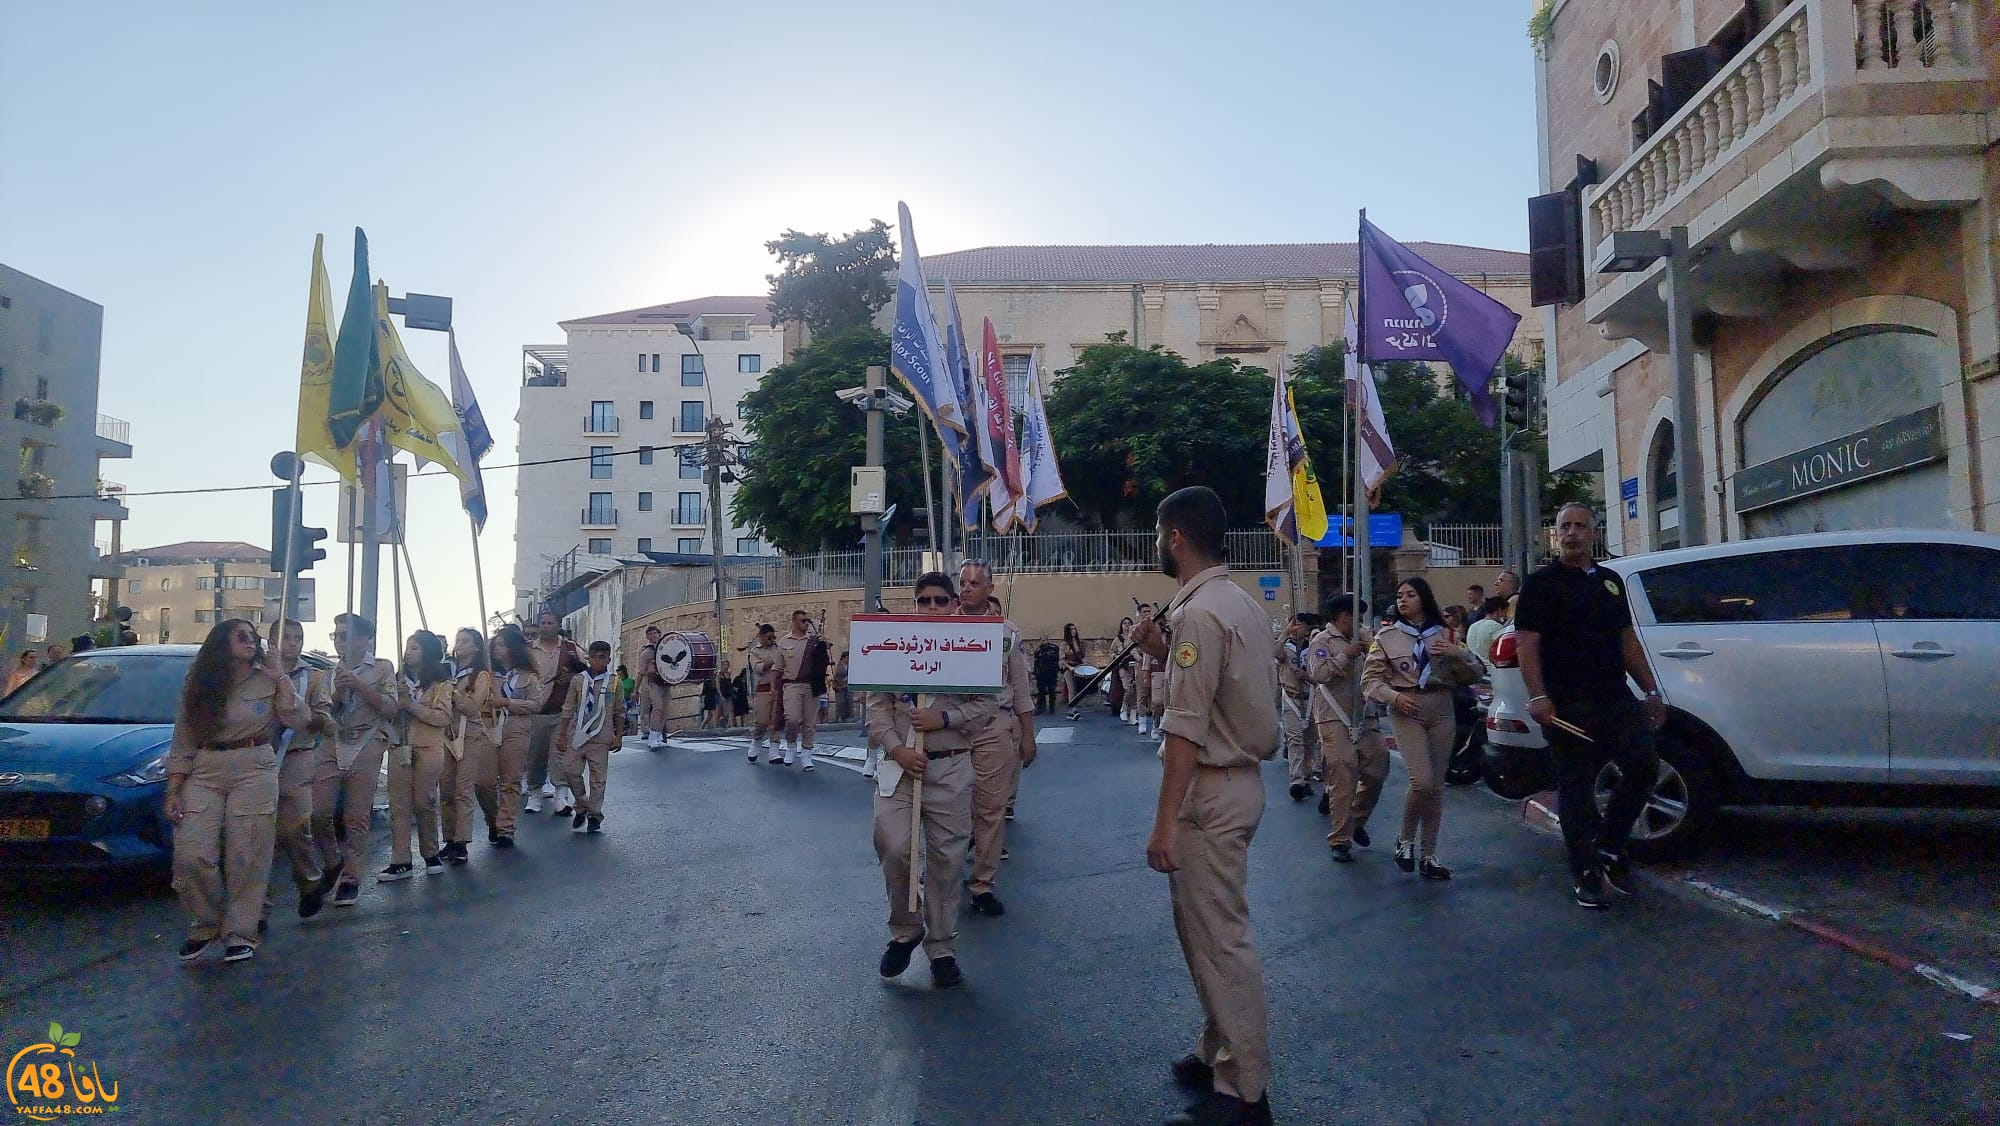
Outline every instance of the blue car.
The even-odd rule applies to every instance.
[[[103,871],[165,867],[171,856],[171,829],[163,813],[166,757],[180,694],[197,645],[155,645],[89,650],[47,669],[0,702],[0,871]]]

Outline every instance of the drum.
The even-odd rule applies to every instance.
[[[1071,672],[1080,682],[1087,681],[1098,674],[1099,669],[1090,665],[1077,665],[1072,667]]]
[[[691,631],[676,631],[664,635],[658,644],[656,663],[659,674],[668,684],[701,683],[714,674],[717,666],[717,645],[706,633]]]

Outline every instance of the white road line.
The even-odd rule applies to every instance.
[[[1724,888],[1700,880],[1686,879],[1686,884],[1700,892],[1749,913],[1777,922],[1783,922],[1796,912],[1791,909],[1770,907]]]
[[[1072,744],[1076,734],[1076,728],[1066,726],[1036,730],[1036,742],[1038,746]]]

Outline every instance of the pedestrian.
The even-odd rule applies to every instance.
[[[753,733],[747,760],[754,765],[762,752],[769,751],[776,762],[776,753],[768,743],[778,694],[775,682],[778,675],[780,653],[778,649],[775,629],[768,622],[759,625],[755,643],[746,652],[746,675],[751,684]]]
[[[498,748],[486,723],[494,692],[487,639],[475,628],[461,628],[454,634],[452,656],[451,728],[440,786],[443,807],[444,861],[455,865],[468,863],[474,808],[478,808],[487,824],[489,845],[498,841]]]
[[[1051,713],[1057,710],[1059,702],[1062,697],[1059,685],[1062,676],[1061,649],[1053,640],[1044,639],[1035,648],[1033,660],[1033,673],[1036,684],[1036,713]]]
[[[1106,698],[1107,707],[1120,721],[1129,725],[1136,725],[1137,718],[1134,712],[1134,679],[1136,671],[1131,661],[1127,659],[1119,664],[1110,678]],[[1130,640],[1135,622],[1129,615],[1121,618],[1112,648],[1114,657],[1124,651]]]
[[[778,640],[779,672],[783,694],[784,725],[781,737],[784,745],[782,765],[791,766],[797,759],[808,772],[815,767],[813,752],[817,719],[817,704],[812,687],[808,662],[813,641],[810,615],[802,608],[791,614],[790,633]],[[779,762],[775,756],[770,761],[775,766]]]
[[[1516,572],[1509,570],[1503,570],[1496,577],[1494,581],[1493,594],[1496,598],[1511,600],[1517,596],[1521,587],[1520,579]]]
[[[1442,607],[1442,617],[1450,638],[1453,642],[1462,642],[1465,637],[1466,621],[1464,608],[1454,605]]]
[[[1072,670],[1087,663],[1085,647],[1077,626],[1072,622],[1064,625],[1060,668],[1062,676],[1062,703],[1067,706],[1080,686]]]
[[[1390,723],[1409,775],[1409,785],[1395,854],[1397,866],[1431,880],[1449,880],[1452,872],[1435,858],[1442,820],[1445,779],[1457,732],[1453,690],[1471,682],[1466,673],[1479,668],[1477,658],[1451,640],[1433,591],[1424,579],[1412,576],[1397,586],[1394,623],[1378,632],[1368,652],[1363,673],[1364,690],[1369,699],[1391,708]]]
[[[588,647],[588,670],[573,678],[561,712],[561,725],[557,736],[563,747],[562,761],[567,765],[566,783],[576,798],[571,827],[573,832],[601,832],[610,755],[622,745],[624,699],[620,688],[612,681],[609,672],[611,648],[608,642],[596,641]]]
[[[1319,808],[1332,819],[1326,839],[1334,862],[1352,863],[1352,847],[1371,844],[1365,827],[1379,799],[1389,770],[1389,755],[1380,730],[1381,706],[1365,699],[1360,688],[1368,641],[1361,624],[1367,618],[1367,605],[1347,593],[1330,600],[1325,611],[1326,624],[1311,640],[1306,674],[1314,686],[1311,702],[1312,717],[1317,727],[1325,788]]]
[[[626,703],[625,714],[625,725],[628,730],[644,730],[639,725],[637,685],[625,664],[619,664],[614,671],[613,679],[620,689]]]
[[[62,642],[51,643],[46,647],[44,667],[52,667],[60,663],[70,655],[68,648]]]
[[[1629,896],[1633,887],[1625,853],[1632,826],[1649,797],[1660,767],[1653,733],[1665,723],[1667,707],[1633,627],[1622,578],[1593,559],[1597,533],[1594,513],[1581,503],[1569,503],[1557,512],[1558,560],[1532,573],[1520,588],[1515,624],[1520,669],[1530,698],[1528,707],[1556,753],[1560,814],[1577,904],[1590,909],[1608,908],[1611,896]],[[1607,806],[1600,817],[1594,793],[1595,780],[1607,761],[1620,771]],[[1625,683],[1628,675],[1645,693],[1643,701],[1635,699]]]
[[[73,636],[70,642],[70,653],[73,655],[90,651],[96,647],[95,640],[92,635],[86,633]]]
[[[906,970],[919,943],[925,948],[935,988],[952,988],[964,980],[955,958],[961,871],[972,829],[974,775],[970,743],[1000,709],[995,693],[943,697],[923,707],[912,693],[871,692],[866,701],[869,731],[889,751],[877,777],[873,839],[889,902],[890,941],[881,958],[878,971],[888,979]],[[916,580],[913,594],[920,616],[951,615],[957,594],[949,575],[928,571]],[[925,852],[918,912],[908,909],[909,884],[918,875],[911,870],[912,809],[918,785],[922,787],[921,818]],[[925,733],[920,750],[916,734]]]
[[[414,875],[413,857],[421,857],[428,875],[443,873],[439,790],[442,777],[447,726],[450,722],[453,681],[444,659],[444,644],[439,636],[421,629],[410,636],[403,651],[400,738],[390,751],[388,779],[391,831],[391,862],[377,877],[377,882],[398,882]]]
[[[994,917],[1004,915],[1004,905],[994,892],[1000,863],[1007,858],[1006,825],[1021,772],[1037,756],[1028,665],[1016,624],[1003,618],[1003,691],[997,696],[995,714],[969,732],[974,780],[973,784],[972,825],[974,856],[969,884],[971,910],[978,914]],[[998,605],[992,599],[993,581],[990,563],[970,558],[960,564],[958,613],[969,616],[998,615]]]
[[[836,722],[846,723],[852,721],[852,695],[849,684],[849,653],[843,650],[832,673],[831,684],[835,699],[835,716]]]
[[[1513,620],[1514,608],[1513,599],[1496,594],[1487,599],[1481,614],[1467,629],[1465,641],[1466,646],[1484,662],[1490,663],[1492,643],[1497,637]]]
[[[1154,691],[1152,683],[1154,674],[1160,670],[1160,663],[1144,650],[1135,650],[1132,660],[1135,702],[1134,707],[1139,734],[1143,737],[1151,737],[1153,730]],[[1156,610],[1150,604],[1141,604],[1139,608],[1139,623],[1152,621]]]
[[[750,686],[747,666],[742,673],[733,675],[728,678],[732,727],[741,728],[748,726],[751,713],[751,699],[753,694]],[[725,657],[725,669],[729,666]]]
[[[717,672],[711,672],[702,680],[701,689],[702,727],[711,729],[721,727],[722,693]]]
[[[275,754],[279,762],[279,785],[274,825],[276,854],[273,865],[282,857],[298,891],[298,917],[311,918],[320,912],[334,885],[335,873],[313,838],[312,823],[320,744],[333,730],[331,673],[314,669],[303,661],[304,631],[301,623],[285,618],[278,631],[278,654],[273,668],[289,682],[300,707],[298,726],[286,725],[278,737]],[[267,880],[259,932],[274,906],[272,888]]]
[[[545,692],[533,646],[518,626],[505,625],[495,636],[489,648],[497,694],[489,698],[490,735],[497,749],[496,829],[493,842],[498,849],[514,849],[518,814],[527,764],[532,754],[535,723]]]
[[[357,902],[371,834],[374,795],[380,780],[384,757],[395,737],[394,725],[401,714],[399,677],[392,662],[374,657],[376,626],[365,616],[344,613],[336,617],[333,638],[339,658],[333,677],[334,736],[330,745],[323,738],[315,771],[313,830],[322,856],[338,856],[340,875],[332,898],[334,907],[353,907]],[[338,806],[345,838],[336,838],[335,811]]]
[[[1161,570],[1180,585],[1161,622],[1148,622],[1138,632],[1138,641],[1158,658],[1169,658],[1162,779],[1146,856],[1151,869],[1168,875],[1176,932],[1204,1012],[1205,1024],[1193,1053],[1172,1063],[1170,1070],[1179,1083],[1204,1095],[1168,1124],[1270,1123],[1268,1022],[1261,962],[1250,932],[1247,892],[1248,850],[1264,811],[1265,793],[1259,767],[1276,754],[1282,737],[1272,702],[1279,692],[1267,620],[1259,604],[1232,581],[1224,557],[1228,516],[1217,494],[1197,485],[1172,492],[1156,508]]]
[[[559,713],[571,678],[585,667],[582,656],[575,643],[565,636],[554,611],[545,609],[539,614],[537,632],[532,647],[543,695],[532,723],[529,751],[526,812],[540,813],[545,802],[553,803],[557,817],[572,814],[573,796],[560,790],[560,780],[564,775],[563,764],[552,757]]]
[[[5,694],[10,695],[40,671],[40,655],[37,650],[30,648],[21,652],[13,669],[9,672],[5,687]]]
[[[1466,625],[1475,624],[1484,614],[1484,610],[1487,600],[1485,588],[1479,584],[1471,584],[1466,588],[1467,601],[1463,610]]]
[[[1307,615],[1300,613],[1291,618],[1278,638],[1273,656],[1276,663],[1282,713],[1280,717],[1289,777],[1288,794],[1294,802],[1301,802],[1312,795],[1311,782],[1316,771],[1317,736],[1310,721],[1310,685],[1306,675],[1306,653],[1313,626]]]
[[[265,667],[265,650],[254,626],[242,618],[232,618],[216,624],[207,635],[187,674],[167,756],[164,813],[173,826],[172,883],[190,919],[189,937],[178,952],[183,963],[197,960],[219,939],[226,963],[251,959],[261,938],[259,924],[275,840],[280,771],[272,738],[279,725],[303,728],[308,722],[290,680]]]
[[[641,666],[638,683],[641,725],[649,748],[658,749],[665,744],[665,734],[669,721],[669,687],[659,671],[658,647],[663,635],[657,626],[648,626],[645,632],[647,642],[641,654]],[[706,709],[706,692],[704,692],[704,706]]]

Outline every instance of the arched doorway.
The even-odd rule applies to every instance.
[[[1652,525],[1648,530],[1652,550],[1666,550],[1681,546],[1678,482],[1674,428],[1671,421],[1663,421],[1656,431],[1648,456]]]

